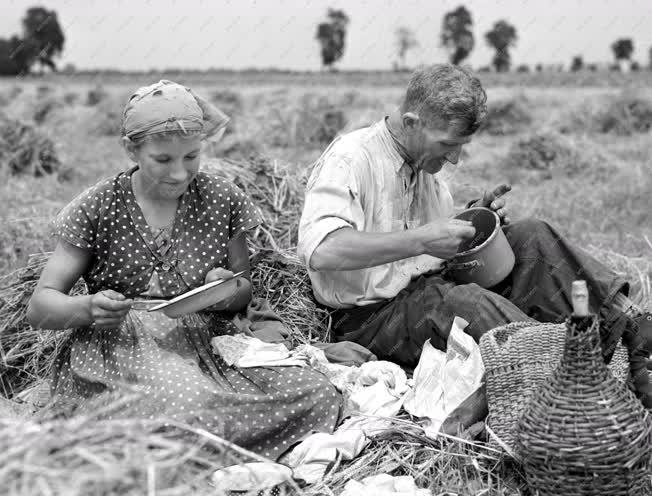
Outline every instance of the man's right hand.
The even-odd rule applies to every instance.
[[[441,219],[417,228],[422,253],[443,259],[449,259],[456,255],[459,247],[462,242],[475,236],[476,231],[471,222],[458,219]]]
[[[97,329],[115,329],[119,327],[132,305],[133,299],[128,299],[122,294],[112,290],[104,290],[92,295],[90,299],[90,313],[93,320],[92,323]]]

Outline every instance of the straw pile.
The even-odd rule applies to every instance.
[[[258,249],[288,250],[296,246],[298,234],[298,223],[303,201],[303,193],[309,173],[308,169],[300,170],[287,163],[258,156],[246,161],[227,159],[208,159],[202,161],[202,169],[225,178],[242,189],[260,210],[264,220],[264,225],[253,237],[254,246]]]
[[[504,164],[512,179],[518,179],[521,175],[534,173],[539,179],[550,179],[557,175],[568,177],[577,176],[590,168],[592,175],[604,173],[608,165],[607,160],[589,149],[577,146],[574,140],[561,134],[550,131],[542,131],[530,134],[512,144],[505,159]]]
[[[33,175],[37,177],[57,172],[61,164],[56,153],[54,143],[47,137],[31,126],[20,121],[0,115],[0,169],[7,169],[12,175],[25,174]]]
[[[220,493],[210,486],[209,475],[221,467],[258,459],[255,455],[205,431],[180,423],[129,419],[109,421],[96,419],[91,416],[78,416],[67,419],[53,417],[38,420],[22,418],[0,418],[0,493],[15,496],[54,495],[78,496],[123,495],[214,495]]]
[[[489,104],[486,118],[480,130],[492,135],[509,135],[518,133],[531,124],[532,120],[528,107],[529,103],[525,97],[518,97],[497,101]]]

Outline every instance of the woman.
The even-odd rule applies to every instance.
[[[123,146],[135,166],[86,190],[62,210],[55,221],[58,243],[42,274],[29,305],[28,317],[33,326],[52,329],[75,328],[67,346],[57,357],[52,387],[57,405],[70,404],[83,411],[95,410],[119,396],[121,408],[106,410],[104,417],[168,418],[193,423],[253,451],[275,459],[304,436],[314,431],[331,432],[337,424],[341,398],[323,375],[302,367],[236,369],[228,366],[210,351],[212,335],[235,332],[227,314],[245,309],[252,296],[250,280],[246,232],[261,223],[256,210],[240,190],[224,180],[199,171],[201,138],[222,131],[228,118],[188,89],[167,80],[137,90],[130,98],[123,115]],[[204,311],[174,321],[158,313],[137,312],[133,298],[170,298],[210,281],[230,276],[244,270],[230,298]],[[89,295],[69,296],[69,291],[81,276],[89,289]]]

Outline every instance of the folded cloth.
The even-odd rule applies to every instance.
[[[432,493],[427,489],[421,489],[417,487],[412,476],[392,476],[388,474],[380,474],[368,477],[360,481],[351,480],[347,483],[341,496],[358,496],[362,494],[373,494],[376,496],[428,496]]]
[[[255,337],[265,342],[272,343],[280,343],[285,344],[288,349],[292,349],[292,343],[290,337],[290,332],[283,323],[281,318],[271,307],[268,301],[263,298],[253,297],[247,307],[244,315],[238,314],[231,320],[239,331],[246,335]]]
[[[227,365],[242,368],[278,366],[305,366],[307,362],[304,359],[291,356],[289,351],[284,344],[278,343],[267,343],[255,337],[247,336],[243,334],[227,335],[217,336],[211,339],[211,343],[214,353],[222,357]]]

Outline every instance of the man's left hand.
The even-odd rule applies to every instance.
[[[502,184],[491,190],[485,191],[482,199],[476,202],[473,206],[490,208],[499,216],[502,225],[509,224],[510,220],[508,216],[508,212],[506,208],[506,200],[502,196],[511,190],[511,185],[507,184]]]

